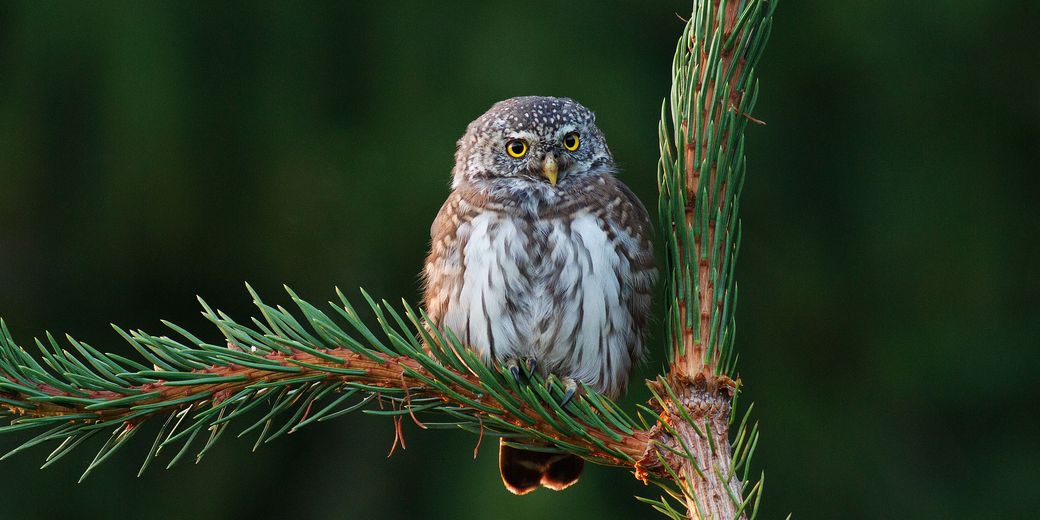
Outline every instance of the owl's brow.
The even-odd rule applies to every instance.
[[[505,133],[505,137],[511,139],[525,139],[531,141],[535,140],[539,137],[537,133],[529,131],[514,131],[514,132]]]
[[[555,137],[559,138],[568,133],[577,130],[577,125],[570,123],[562,126],[557,130]]]

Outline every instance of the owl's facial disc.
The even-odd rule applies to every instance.
[[[595,124],[595,117],[588,109],[569,99],[548,97],[518,97],[499,102],[469,125],[456,153],[453,186],[468,183],[487,188],[554,190],[566,188],[588,176],[613,174],[613,160],[602,134]]]

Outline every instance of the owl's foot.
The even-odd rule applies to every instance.
[[[534,374],[538,363],[536,359],[528,357],[529,358],[524,358],[525,367],[526,367],[528,374]]]
[[[577,391],[577,383],[572,377],[557,377],[563,384],[564,395],[559,404],[563,408],[573,397]],[[554,381],[555,378],[550,377],[547,382],[546,389],[549,394],[552,394]]]
[[[534,374],[537,367],[537,359],[527,357],[523,358],[511,357],[506,360],[504,364],[516,382],[521,383],[523,377],[529,378],[533,374]],[[521,370],[520,365],[522,361],[525,370]]]
[[[577,382],[573,378],[569,377],[565,377],[562,381],[564,385],[564,396],[560,403],[560,406],[563,407],[572,399],[575,394],[577,390]]]
[[[514,357],[511,357],[506,360],[505,365],[517,383],[521,383],[520,371],[518,359]]]

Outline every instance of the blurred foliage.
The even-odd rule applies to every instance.
[[[657,120],[685,2],[588,2],[436,5],[416,2],[358,4],[6,2],[0,5],[0,311],[18,338],[65,330],[109,350],[126,349],[107,322],[158,330],[160,317],[202,331],[195,293],[240,319],[252,313],[242,280],[271,295],[286,281],[311,300],[330,299],[333,285],[415,301],[429,224],[446,194],[454,142],[471,120],[497,100],[523,94],[567,95],[596,110],[627,181],[646,202],[656,197]],[[762,87],[755,115],[769,126],[749,129],[737,337],[746,402],[753,401],[764,432],[755,462],[767,472],[763,517],[827,518],[1025,516],[1040,507],[1034,488],[1037,419],[1040,301],[1036,152],[1040,137],[1040,70],[1031,64],[1040,12],[1033,2],[791,2],[782,4],[760,72]],[[486,442],[473,462],[471,434],[406,430],[407,449],[385,459],[393,439],[392,423],[375,417],[351,417],[299,432],[250,455],[248,441],[226,442],[199,464],[134,477],[147,443],[132,445],[81,485],[73,484],[91,454],[38,472],[39,456],[21,455],[0,465],[6,517],[23,519],[144,514],[152,518],[282,516],[305,518],[630,518],[652,514],[630,497],[648,491],[623,471],[592,468],[573,490],[514,498],[498,482],[494,446]],[[662,346],[641,370],[654,374],[665,357]],[[648,397],[637,387],[630,401]]]

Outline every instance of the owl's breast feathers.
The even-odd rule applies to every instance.
[[[424,270],[426,311],[435,324],[451,329],[461,341],[480,352],[484,360],[512,357],[534,357],[543,370],[571,377],[613,397],[624,391],[632,361],[641,357],[656,274],[650,239],[650,224],[646,210],[628,188],[609,175],[586,178],[546,197],[533,194],[529,197],[503,196],[462,186],[451,193],[431,227],[432,245]]]

